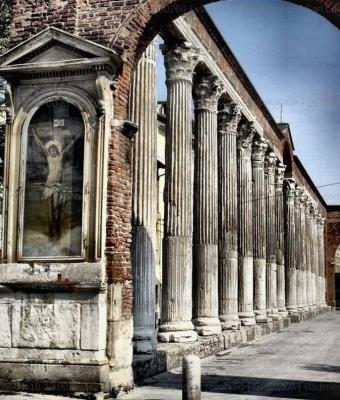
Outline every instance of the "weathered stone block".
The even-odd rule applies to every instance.
[[[106,328],[107,324],[106,315],[106,309],[105,304],[84,304],[81,308],[81,341],[80,346],[82,350],[104,350],[106,347]]]
[[[11,346],[11,333],[10,314],[10,305],[6,304],[0,304],[0,347],[10,348]]]
[[[110,359],[110,365],[114,368],[122,368],[132,366],[133,350],[131,343],[133,335],[133,321],[131,320],[124,321],[109,322],[108,331],[108,339],[107,352]]]
[[[13,305],[13,347],[40,348],[69,349],[79,349],[80,335],[80,305],[76,304],[32,304],[22,303]]]

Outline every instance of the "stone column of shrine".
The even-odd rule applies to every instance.
[[[222,103],[218,113],[218,199],[219,207],[218,211],[219,227],[219,315],[222,326],[222,329],[237,329],[241,326],[238,314],[238,215],[237,172],[237,151],[236,147],[237,137],[237,131],[242,115],[240,107],[233,103]]]
[[[288,178],[284,180],[285,206],[285,249],[286,285],[286,304],[289,315],[293,315],[298,313],[297,309],[296,288],[297,287],[296,282],[295,255],[295,192],[296,184],[294,178]]]
[[[194,196],[196,200],[194,210],[193,262],[194,309],[193,314],[195,328],[199,335],[206,336],[221,333],[221,326],[218,311],[218,160],[217,109],[218,101],[223,91],[223,86],[215,76],[200,76],[194,85],[195,115],[195,153],[194,176]]]
[[[265,165],[265,157],[268,147],[267,141],[261,137],[255,139],[253,143],[252,156],[253,194],[253,246],[254,268],[254,310],[257,324],[270,321],[267,315],[266,300],[266,214],[266,201],[265,178],[264,163]]]
[[[275,181],[275,175],[277,162],[278,160],[274,152],[269,151],[266,156],[265,161],[265,186],[266,208],[266,273],[266,305],[268,317],[279,321],[282,317],[278,314],[277,297],[277,267],[276,263],[277,259],[276,248],[276,229],[275,225],[276,217]]]
[[[302,190],[300,198],[300,230],[301,234],[300,238],[300,250],[301,272],[301,282],[302,288],[301,301],[302,305],[301,306],[304,311],[308,310],[307,295],[307,276],[306,253],[306,244],[307,242],[305,233],[306,231],[306,207],[305,205],[307,200],[307,196],[304,189]]]
[[[317,278],[318,282],[318,290],[317,303],[319,307],[323,307],[322,306],[324,302],[323,297],[323,278],[322,280],[323,272],[323,265],[324,263],[322,247],[323,247],[323,242],[324,238],[323,233],[323,218],[320,212],[319,212],[317,220],[317,228],[318,250],[318,263],[319,261],[318,276]]]
[[[177,45],[162,47],[165,58],[167,94],[166,156],[165,197],[165,223],[162,307],[162,321],[159,331],[159,340],[164,341],[197,341],[197,336],[192,321],[192,247],[193,213],[192,145],[192,88],[193,72],[200,59],[199,49],[194,49],[188,42]]]
[[[305,224],[305,232],[306,248],[305,252],[306,256],[306,264],[307,286],[307,300],[308,310],[312,310],[313,303],[312,282],[312,240],[311,242],[312,234],[311,211],[312,210],[309,196],[305,205],[305,217],[306,215]]]
[[[253,284],[253,220],[252,173],[251,159],[252,147],[252,142],[255,132],[254,123],[248,122],[241,126],[237,136],[238,174],[238,222],[239,276],[239,316],[243,325],[252,325],[256,324],[253,306],[253,293],[254,295]]]
[[[156,152],[157,130],[157,106],[155,85],[156,79],[156,58],[157,48],[155,43],[151,42],[140,60],[134,73],[131,91],[130,118],[138,127],[138,132],[136,136],[134,145],[133,204],[133,219],[134,223],[132,252],[133,256],[134,284],[134,347],[136,352],[148,352],[153,350],[156,345],[155,316],[155,254],[154,245],[156,222],[156,190],[157,156]]]
[[[302,297],[303,293],[302,274],[302,265],[301,258],[302,260],[301,247],[301,240],[302,236],[301,227],[301,213],[300,211],[301,197],[303,189],[297,184],[295,191],[295,257],[296,279],[296,292],[297,290],[296,299],[297,303],[298,311],[303,311],[303,304]]]
[[[282,163],[278,163],[276,168],[275,183],[275,191],[276,213],[276,219],[275,223],[276,231],[276,252],[277,274],[277,303],[279,315],[283,317],[287,316],[288,314],[286,307],[285,284],[285,246],[284,223],[284,199],[283,186],[284,174],[286,170],[286,166]]]

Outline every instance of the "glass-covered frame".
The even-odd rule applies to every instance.
[[[94,139],[96,112],[94,104],[92,102],[76,93],[69,92],[65,91],[63,95],[42,95],[29,110],[22,125],[21,137],[20,167],[18,213],[17,257],[17,261],[52,261],[56,262],[65,261],[80,261],[89,259],[89,241],[91,221],[90,220],[91,202],[94,198],[90,195],[92,186],[94,186],[93,178],[90,167],[95,159],[95,153],[92,146]],[[76,254],[68,253],[70,254],[56,252],[49,254],[25,254],[24,249],[25,219],[25,196],[27,192],[26,180],[27,170],[27,153],[31,122],[43,107],[54,102],[69,104],[74,110],[78,110],[82,120],[83,126],[83,149],[82,206],[81,236],[79,250]],[[36,146],[40,140],[40,147],[47,144],[47,141],[37,139]],[[75,145],[69,142],[65,146],[64,151]],[[44,189],[44,196],[48,198],[48,189]],[[49,144],[53,146],[52,139]],[[60,145],[58,151],[62,151]],[[61,117],[59,124],[62,124]]]

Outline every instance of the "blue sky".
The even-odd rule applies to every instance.
[[[207,9],[222,34],[270,111],[276,121],[280,122],[280,103],[283,103],[284,121],[290,124],[297,153],[317,187],[340,181],[340,31],[325,19],[309,9],[280,0],[226,0],[207,6]],[[340,184],[319,189],[328,204],[340,204]],[[164,85],[160,83],[159,96],[162,101],[164,98]],[[164,70],[159,70],[160,81],[164,81]]]

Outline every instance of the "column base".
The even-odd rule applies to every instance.
[[[241,323],[242,326],[251,326],[256,325],[255,315],[254,312],[242,312],[238,314],[240,315],[239,316]]]
[[[267,317],[274,321],[278,321],[282,320],[282,316],[279,313],[277,309],[276,312],[270,311],[272,312],[268,312],[267,316],[269,316]]]
[[[175,322],[168,322],[161,325],[159,329],[158,338],[159,342],[176,342],[180,343],[189,342],[194,342],[198,340],[197,332],[194,331],[194,326],[191,321],[177,321]]]
[[[284,318],[288,316],[288,312],[286,308],[279,308],[278,313],[280,316]]]
[[[222,333],[222,329],[221,326],[220,321],[218,318],[210,317],[201,317],[193,320],[193,322],[195,327],[195,331],[201,336],[205,336],[218,335]]]
[[[240,329],[241,325],[241,323],[239,319],[238,314],[225,314],[227,315],[223,315],[219,316],[220,321],[222,330],[236,330]]]
[[[255,319],[256,323],[267,323],[272,321],[272,319],[268,317],[268,316],[265,310],[261,311],[256,310],[254,311],[255,315]]]
[[[133,343],[134,352],[137,353],[149,353],[153,352],[156,348],[157,344],[156,335],[156,333],[154,329],[141,328],[134,328]]]

